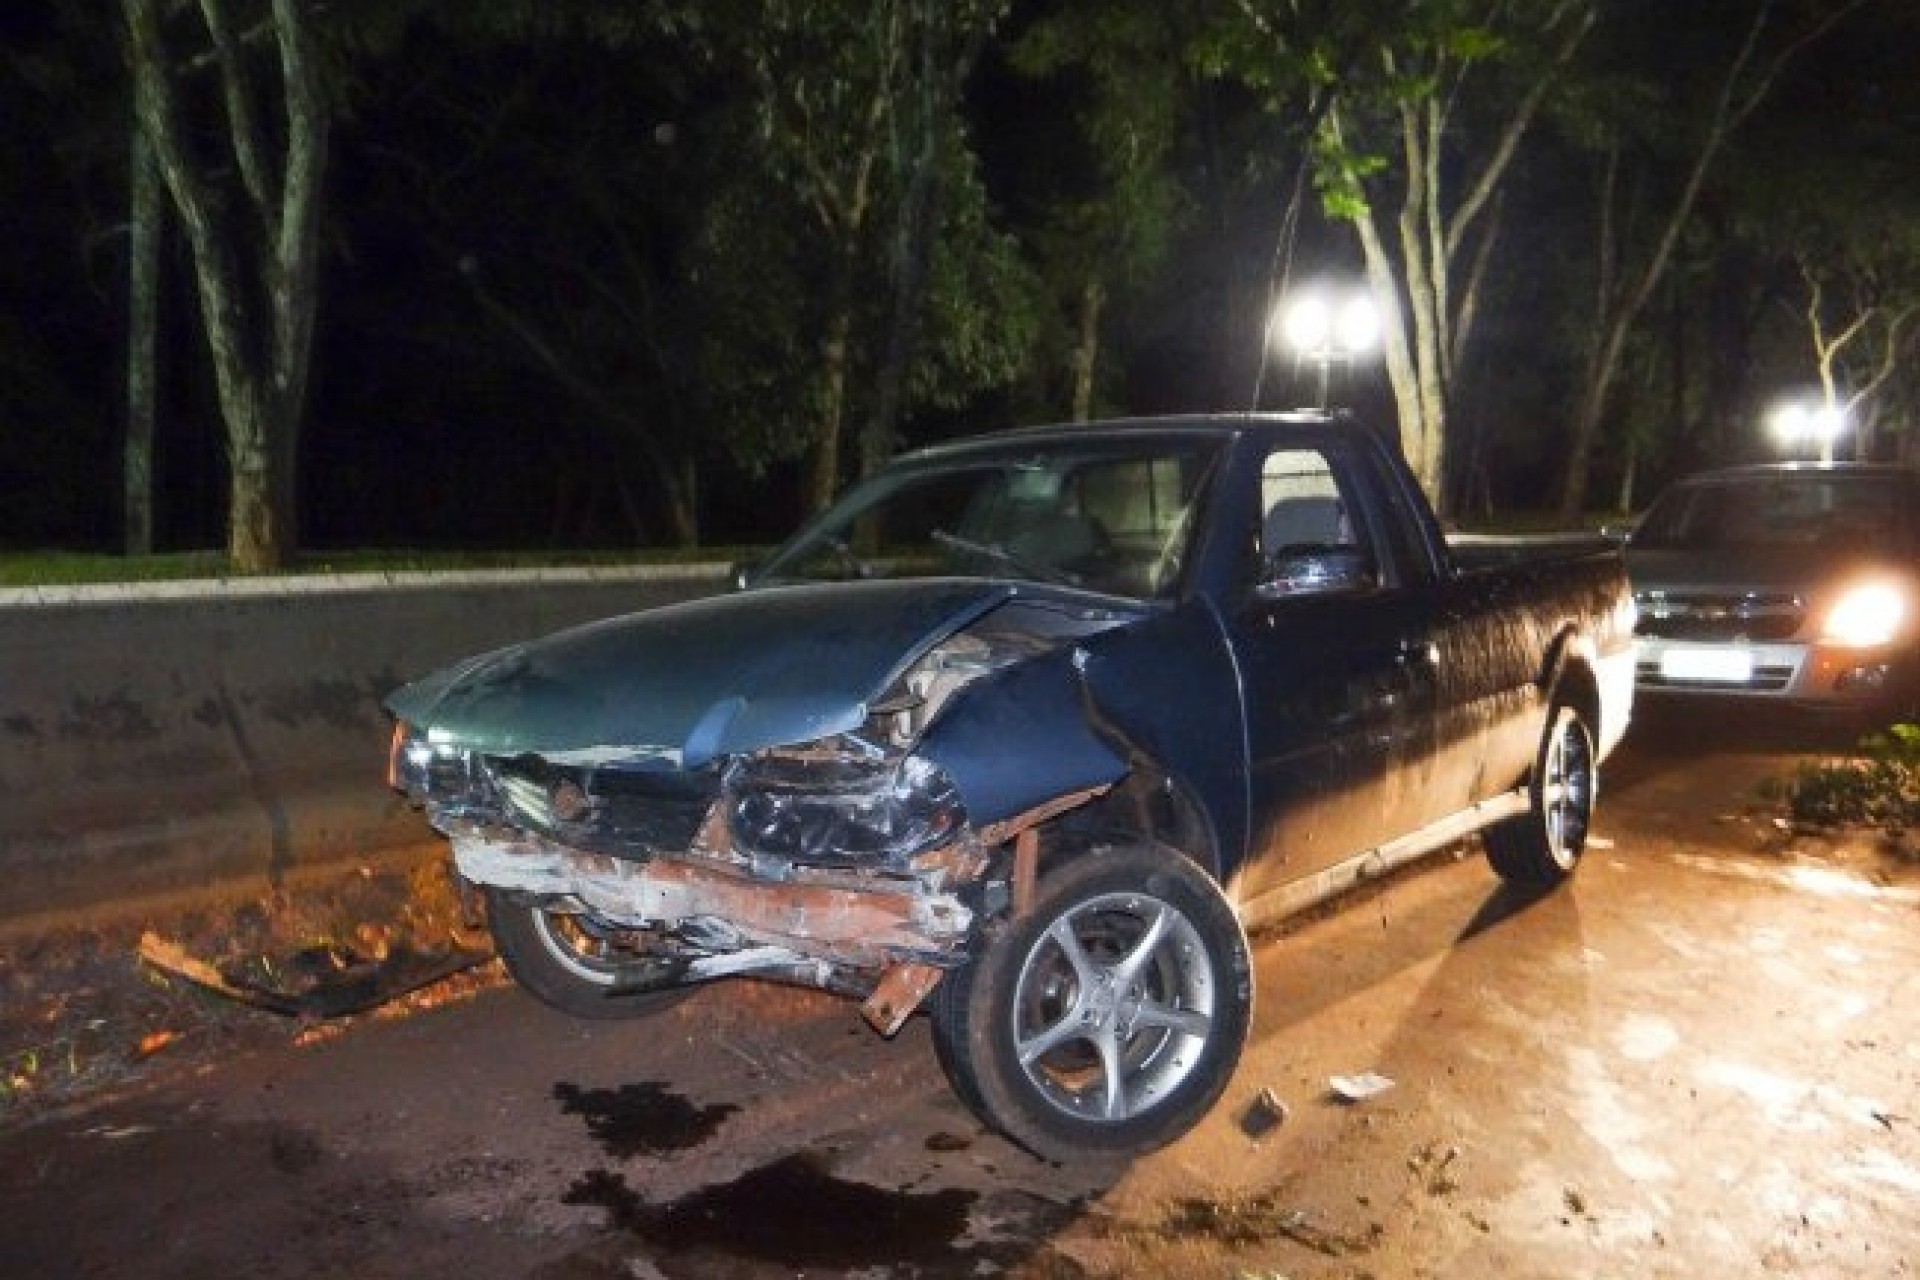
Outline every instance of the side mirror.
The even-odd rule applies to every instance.
[[[1377,585],[1377,574],[1371,557],[1364,551],[1351,547],[1316,547],[1312,548],[1285,548],[1267,561],[1255,594],[1264,599],[1278,599],[1297,595],[1369,589]]]

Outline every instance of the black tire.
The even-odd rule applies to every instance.
[[[1572,876],[1586,844],[1598,787],[1596,754],[1593,735],[1584,717],[1572,705],[1558,704],[1549,715],[1528,785],[1530,802],[1527,812],[1489,828],[1482,836],[1487,856],[1495,872],[1508,883],[1532,889],[1550,889]]]
[[[488,924],[499,954],[517,984],[544,1003],[578,1018],[609,1020],[646,1016],[678,998],[685,990],[673,984],[679,965],[615,946],[620,930],[599,924],[591,915],[562,913],[489,886],[486,892]]]
[[[1041,1157],[1055,1161],[1146,1152],[1174,1140],[1199,1121],[1219,1097],[1237,1065],[1252,1019],[1250,951],[1236,913],[1210,878],[1177,851],[1145,842],[1092,850],[1041,877],[1033,911],[983,939],[979,953],[943,980],[931,1005],[936,1053],[957,1095],[983,1122]]]

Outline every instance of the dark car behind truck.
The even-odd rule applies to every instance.
[[[1545,888],[1571,875],[1587,838],[1599,764],[1625,731],[1631,699],[1633,609],[1619,552],[1596,545],[1482,548],[1458,562],[1398,454],[1350,421],[1309,414],[1138,420],[1001,433],[913,453],[851,492],[725,596],[602,622],[465,662],[396,692],[393,778],[450,838],[460,875],[485,889],[495,939],[519,982],[551,1003],[590,1018],[642,1012],[652,992],[747,973],[847,992],[885,1033],[922,1008],[955,1091],[989,1124],[1048,1157],[1148,1149],[1184,1133],[1226,1088],[1251,1022],[1251,967],[1244,929],[1478,831],[1500,876]]]

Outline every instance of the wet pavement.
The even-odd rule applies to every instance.
[[[983,1134],[947,1092],[920,1020],[886,1043],[831,997],[747,983],[706,989],[640,1022],[585,1025],[500,989],[399,1021],[365,1022],[320,1043],[246,1055],[153,1088],[0,1132],[0,1276],[638,1278],[901,1276],[1312,1278],[1902,1276],[1920,1269],[1920,876],[1878,861],[1870,846],[1783,833],[1753,789],[1790,768],[1804,736],[1684,716],[1643,722],[1605,774],[1598,842],[1570,890],[1531,902],[1503,892],[1475,852],[1447,855],[1256,942],[1259,1000],[1250,1051],[1219,1109],[1175,1147],[1127,1166],[1054,1168]],[[1328,1081],[1372,1071],[1391,1085],[1359,1103],[1340,1100]]]

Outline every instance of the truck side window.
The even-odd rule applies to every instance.
[[[1270,598],[1316,592],[1370,588],[1378,584],[1377,564],[1353,516],[1353,511],[1326,456],[1318,450],[1291,448],[1272,451],[1264,460],[1260,480],[1260,525],[1257,532],[1255,593]]]

